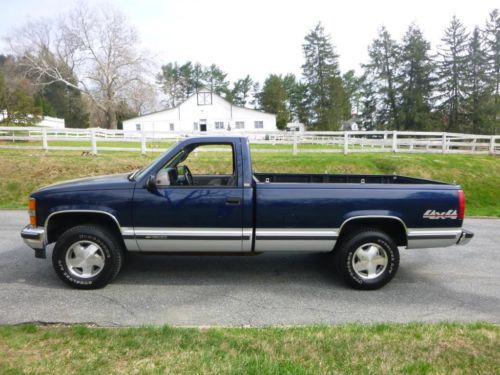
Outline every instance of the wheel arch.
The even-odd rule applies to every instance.
[[[64,210],[51,213],[47,218],[44,224],[45,230],[45,243],[48,244],[55,242],[63,232],[72,227],[83,224],[93,224],[105,227],[117,236],[117,237],[123,244],[123,239],[121,233],[121,227],[116,217],[110,213],[105,211],[89,210]]]
[[[396,242],[397,246],[407,246],[408,241],[407,238],[407,228],[403,220],[395,216],[371,215],[367,216],[357,216],[346,219],[342,224],[339,229],[338,239],[337,244],[341,243],[342,239],[352,232],[365,228],[375,228],[387,234]]]

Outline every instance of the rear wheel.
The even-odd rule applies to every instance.
[[[69,229],[60,236],[56,243],[52,256],[53,265],[56,272],[60,279],[72,287],[80,289],[93,289],[100,288],[106,285],[115,278],[119,271],[123,262],[123,250],[120,243],[112,232],[105,228],[99,226],[89,225],[80,225]]]
[[[367,229],[355,232],[349,235],[340,243],[335,255],[336,266],[339,274],[349,285],[357,289],[368,290],[378,289],[386,284],[393,278],[397,271],[399,264],[399,252],[396,244],[388,235],[375,229]]]

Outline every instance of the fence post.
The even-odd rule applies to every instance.
[[[489,151],[491,155],[494,155],[495,153],[495,148],[496,138],[495,136],[491,136],[490,143]]]
[[[292,151],[293,155],[297,155],[298,149],[297,145],[298,139],[297,132],[295,131],[293,131],[293,147]]]
[[[47,131],[44,127],[44,129],[42,129],[42,146],[43,150],[48,151],[47,133]]]
[[[344,151],[343,149],[344,154],[348,154],[348,146],[349,138],[349,134],[348,132],[344,132]]]
[[[145,155],[146,153],[146,138],[144,129],[142,129],[141,132],[141,154]]]
[[[392,144],[392,152],[396,153],[397,151],[397,131],[393,131]]]
[[[91,129],[91,142],[92,154],[96,155],[97,153],[97,147],[96,138],[95,129]]]
[[[446,153],[447,147],[446,141],[447,143],[446,133],[443,133],[442,136],[442,153]]]

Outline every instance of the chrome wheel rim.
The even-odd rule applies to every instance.
[[[70,246],[70,247],[66,254],[65,260],[68,271],[74,276],[81,278],[86,278],[86,279],[94,277],[99,274],[103,270],[105,263],[105,258],[104,253],[100,246],[94,242],[90,241],[79,241]]]
[[[383,273],[387,267],[388,263],[388,256],[386,250],[381,246],[375,243],[368,243],[360,246],[354,253],[352,259],[352,267],[357,276],[365,280],[375,279]]]

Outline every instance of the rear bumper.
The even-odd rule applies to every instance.
[[[462,231],[456,244],[459,245],[465,245],[469,243],[474,236],[474,233],[464,229],[462,229]]]
[[[41,227],[34,227],[29,225],[23,228],[21,232],[21,236],[26,244],[30,247],[35,250],[35,257],[40,258],[45,258],[45,229]]]

